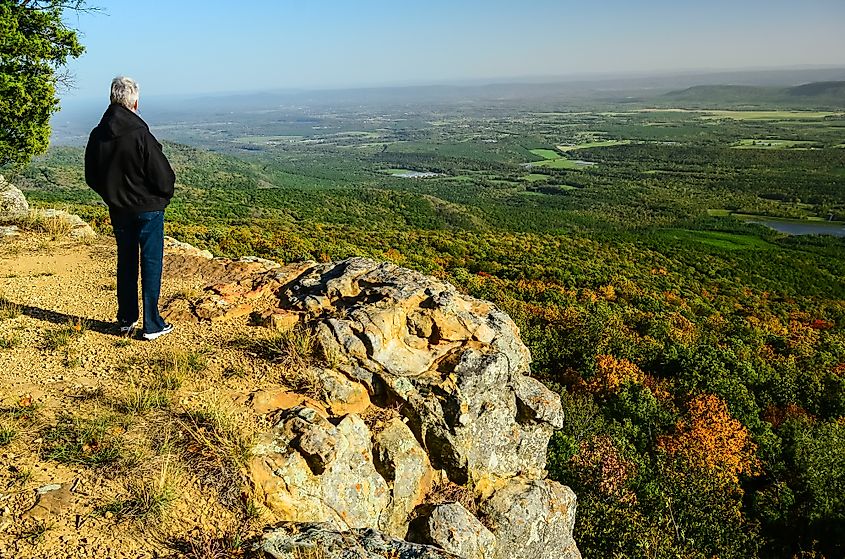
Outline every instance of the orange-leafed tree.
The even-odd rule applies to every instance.
[[[694,398],[690,403],[686,419],[679,420],[674,433],[660,438],[658,442],[658,448],[694,467],[702,468],[718,479],[727,482],[737,483],[740,475],[753,475],[758,469],[758,460],[755,455],[756,446],[752,441],[748,430],[737,420],[730,415],[726,403],[714,395],[703,394]]]

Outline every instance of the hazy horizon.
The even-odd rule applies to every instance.
[[[100,2],[100,13],[67,14],[67,23],[80,30],[87,52],[69,65],[77,86],[61,96],[67,100],[101,98],[114,74],[130,75],[139,81],[144,95],[196,95],[238,93],[273,90],[312,90],[551,80],[584,77],[763,70],[845,66],[845,35],[839,31],[845,16],[845,4],[832,0],[811,0],[796,7],[792,2],[751,0],[740,7],[724,0],[680,6],[663,0],[633,4],[619,0],[608,0],[590,5],[567,1],[538,0],[529,9],[503,0],[450,3],[438,0],[421,5],[396,5],[374,0],[349,4],[333,0],[314,5],[259,0],[232,12],[232,6],[189,0],[173,4],[154,0],[140,5],[111,1]]]

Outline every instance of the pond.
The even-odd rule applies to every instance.
[[[840,237],[845,237],[845,223],[841,222],[827,222],[821,221],[817,222],[798,220],[777,219],[769,218],[754,217],[745,219],[749,223],[757,223],[771,228],[780,232],[792,235],[830,235]]]

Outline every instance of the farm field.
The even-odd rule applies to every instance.
[[[741,139],[737,145],[731,146],[737,149],[810,149],[823,147],[816,142],[798,140],[776,139]]]

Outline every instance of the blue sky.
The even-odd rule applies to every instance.
[[[291,88],[323,88],[396,84],[420,84],[499,78],[600,73],[817,65],[845,65],[845,5],[844,0],[674,0],[535,0],[531,2],[512,0],[393,0],[252,0],[248,2],[197,0],[91,0],[104,10],[97,14],[67,14],[68,23],[80,30],[87,52],[70,66],[76,77],[76,89],[62,95],[67,99],[105,95],[112,76],[122,74],[137,78],[145,95],[187,94]]]

